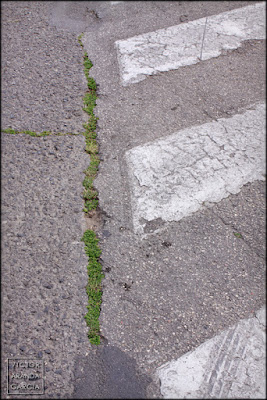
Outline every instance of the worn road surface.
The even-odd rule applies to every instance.
[[[2,129],[30,130],[35,132],[52,131],[52,136],[34,137],[27,134],[10,134],[1,132],[2,158],[2,298],[2,398],[30,398],[17,393],[18,387],[11,384],[18,381],[7,368],[15,360],[38,360],[44,363],[44,386],[36,388],[31,382],[27,389],[38,398],[219,398],[265,398],[265,186],[265,3],[252,1],[196,2],[164,1],[131,2],[119,1],[46,1],[22,2],[2,1],[1,6],[2,38]],[[93,64],[90,73],[97,83],[97,130],[101,161],[95,185],[99,193],[99,207],[93,218],[85,218],[83,211],[83,172],[90,162],[82,132],[88,115],[83,111],[83,97],[87,89],[83,68],[83,50],[77,41],[81,32],[84,48]],[[86,311],[87,259],[81,239],[84,231],[92,227],[96,231],[102,251],[101,262],[105,273],[100,321],[102,339],[99,347],[89,344],[84,316]]]

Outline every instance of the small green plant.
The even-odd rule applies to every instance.
[[[239,232],[234,232],[234,235],[238,238],[243,239],[243,238],[242,234],[238,233]]]
[[[85,319],[89,328],[88,336],[91,344],[95,344],[96,345],[100,344],[100,332],[99,319],[102,299],[102,295],[101,282],[104,276],[102,271],[102,267],[99,261],[99,258],[101,254],[101,250],[98,245],[99,239],[97,239],[95,232],[91,230],[86,230],[81,240],[85,243],[85,251],[88,257],[88,263],[87,267],[88,275],[88,282],[86,287],[86,291],[88,296],[88,304],[87,308],[88,312],[85,316]]]
[[[84,47],[81,38],[82,40],[82,38],[84,34],[82,32],[78,37],[78,41],[79,43],[82,48]]]

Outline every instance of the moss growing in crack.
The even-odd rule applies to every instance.
[[[1,132],[9,134],[25,134],[29,135],[33,137],[40,137],[52,135],[55,136],[56,136],[75,135],[77,134],[71,133],[62,133],[60,132],[54,133],[50,131],[45,131],[38,133],[33,131],[27,130],[21,130],[21,131],[10,128],[6,128],[8,129],[1,129]]]
[[[82,32],[78,37],[78,41],[79,43],[82,48],[84,47],[81,38],[82,40],[82,38],[84,34]]]
[[[86,145],[86,150],[90,157],[90,163],[87,169],[84,171],[85,175],[83,182],[84,189],[83,196],[85,202],[83,211],[86,213],[98,207],[98,194],[94,187],[94,180],[96,177],[100,160],[98,155],[99,149],[97,141],[96,127],[98,118],[94,114],[94,109],[97,97],[96,92],[96,84],[93,78],[89,77],[89,71],[93,64],[89,59],[86,51],[84,54],[84,71],[87,81],[88,90],[83,99],[84,105],[83,110],[88,113],[89,119],[83,126],[85,130],[84,134]],[[85,317],[89,330],[88,336],[91,344],[100,345],[100,331],[99,320],[102,298],[101,282],[104,276],[99,259],[101,251],[98,245],[98,240],[93,230],[87,230],[83,235],[82,240],[85,244],[85,251],[89,258],[87,269],[88,273],[88,283],[86,287],[86,291],[88,296],[88,300],[87,313]],[[82,48],[84,47],[81,40],[83,33],[77,38]]]
[[[104,276],[102,271],[102,267],[99,261],[99,258],[101,254],[101,250],[98,245],[99,239],[97,239],[96,234],[91,230],[87,230],[84,234],[81,240],[85,243],[85,252],[89,258],[87,267],[88,275],[88,282],[86,287],[86,291],[88,296],[87,314],[85,315],[85,319],[89,328],[88,336],[91,344],[95,344],[96,345],[100,344],[100,332],[99,319],[102,299],[102,295],[101,282]]]
[[[92,91],[86,93],[83,99],[85,107],[82,109],[85,111],[89,114],[90,118],[95,116],[94,115],[93,110],[96,104],[96,99],[97,97],[95,91],[97,89],[89,89]]]
[[[89,167],[85,170],[85,178],[83,182],[84,190],[83,197],[85,201],[84,212],[87,213],[92,210],[97,208],[98,204],[98,196],[97,192],[94,188],[93,181],[97,174],[99,162],[98,152],[99,150],[98,144],[96,138],[97,136],[95,131],[97,126],[97,118],[94,114],[94,108],[96,105],[96,101],[97,97],[96,92],[96,84],[93,78],[89,76],[89,70],[93,65],[91,61],[90,61],[86,52],[84,52],[83,60],[84,71],[87,81],[88,90],[85,95],[83,99],[84,105],[83,110],[88,113],[89,118],[88,122],[83,125],[85,131],[84,133],[86,141],[86,150],[90,156],[90,163]],[[83,34],[78,36],[78,41],[83,49],[83,44],[81,40]]]
[[[21,130],[21,131],[10,128],[6,128],[8,129],[4,129],[0,130],[4,133],[13,134],[26,134],[35,137],[45,136],[52,135],[52,132],[48,131],[44,131],[40,133],[35,132],[28,130]],[[58,134],[60,134],[59,132]]]
[[[19,132],[11,128],[6,128],[8,129],[1,129],[1,132],[11,134],[15,134],[19,133]]]

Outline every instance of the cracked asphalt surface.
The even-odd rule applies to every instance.
[[[121,87],[115,41],[248,5],[253,2],[122,2],[113,6],[110,2],[5,2],[1,3],[2,13],[2,129],[10,127],[21,130],[80,133],[87,116],[82,110],[82,99],[87,88],[83,70],[83,52],[76,38],[84,31],[83,44],[94,65],[90,72],[98,85],[98,96],[95,114],[99,117],[97,129],[101,162],[96,184],[100,205],[98,218],[91,222],[83,215],[82,183],[84,170],[89,164],[83,135],[35,138],[24,135],[1,134],[2,158],[2,398],[21,398],[23,396],[6,394],[6,358],[39,358],[45,361],[45,393],[37,398],[162,398],[156,370],[165,362],[182,355],[242,319],[252,316],[265,303],[265,182],[257,181],[244,185],[240,192],[177,222],[150,221],[144,241],[134,233],[131,206],[131,191],[125,154],[129,150],[194,125],[207,123],[219,118],[227,118],[265,100],[265,42],[261,40],[246,41],[236,51],[225,51],[222,56],[191,66],[149,77],[144,81],[126,88]],[[87,261],[80,237],[89,224],[94,225],[100,239],[101,261],[105,275],[103,283],[103,300],[100,320],[102,344],[97,348],[89,344],[84,318],[87,300],[85,289],[87,278]]]

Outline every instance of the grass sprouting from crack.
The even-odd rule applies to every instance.
[[[88,336],[91,344],[95,344],[96,345],[100,344],[100,332],[99,319],[102,299],[102,295],[101,282],[104,276],[102,272],[102,267],[99,261],[99,258],[101,254],[101,250],[98,245],[99,239],[96,238],[96,234],[91,230],[87,230],[84,234],[81,240],[85,243],[85,251],[89,259],[87,267],[88,275],[88,282],[86,287],[86,291],[88,296],[87,314],[85,315],[85,319],[89,328]]]
[[[84,190],[83,195],[85,202],[83,212],[88,213],[92,210],[97,208],[98,204],[98,194],[94,187],[94,180],[97,174],[100,161],[98,154],[99,150],[96,132],[97,118],[94,114],[94,109],[97,97],[96,92],[96,84],[93,78],[89,76],[89,72],[93,64],[88,58],[88,54],[84,51],[84,71],[87,81],[88,89],[83,99],[84,105],[83,110],[88,113],[89,118],[88,122],[83,125],[85,132],[86,151],[90,156],[90,163],[88,167],[85,171],[85,177],[83,181]],[[100,345],[100,331],[99,320],[102,298],[101,282],[104,276],[99,259],[101,252],[95,232],[91,230],[86,230],[81,240],[85,242],[85,251],[89,258],[87,269],[88,273],[88,282],[86,288],[88,299],[87,313],[85,319],[89,328],[88,336],[91,344]],[[78,37],[78,41],[82,48],[84,47],[81,40],[83,33]]]
[[[29,135],[33,137],[40,137],[52,135],[55,136],[74,135],[76,135],[73,133],[65,133],[57,132],[59,133],[54,133],[50,131],[45,131],[38,133],[33,131],[27,130],[17,130],[10,128],[6,128],[8,129],[1,129],[1,132],[9,134],[25,134]]]
[[[94,180],[97,174],[100,161],[98,154],[99,150],[96,135],[97,118],[94,114],[93,110],[96,105],[96,84],[93,78],[89,76],[90,69],[93,65],[89,59],[88,54],[84,51],[84,71],[87,81],[88,89],[83,99],[84,105],[83,110],[88,113],[89,118],[88,122],[82,126],[85,128],[84,134],[86,143],[86,151],[90,156],[90,163],[85,172],[85,177],[83,182],[84,190],[83,196],[85,203],[83,211],[87,213],[98,207],[98,194],[93,185]],[[99,259],[101,254],[101,250],[98,245],[99,239],[97,239],[95,232],[91,230],[86,230],[81,240],[85,243],[85,251],[89,258],[87,267],[88,275],[88,282],[86,288],[88,299],[87,312],[85,317],[89,330],[88,336],[91,343],[96,345],[100,344],[100,331],[99,320],[102,298],[101,282],[104,276]],[[53,135],[73,135],[73,133],[53,133],[49,131],[44,131],[40,133],[27,130],[17,130],[10,128],[5,129],[1,129],[1,132],[11,134],[27,134],[34,137],[39,137]],[[81,40],[83,33],[78,37],[78,41],[82,48],[84,47]]]
[[[94,108],[96,105],[96,101],[97,97],[96,92],[96,84],[93,78],[89,76],[90,69],[93,65],[91,61],[90,61],[86,52],[84,52],[84,63],[83,61],[85,77],[86,75],[88,89],[83,99],[84,105],[83,110],[88,113],[89,118],[88,122],[82,125],[85,128],[86,150],[90,156],[90,163],[89,167],[85,171],[85,177],[83,182],[84,190],[83,197],[85,201],[84,210],[85,214],[92,210],[97,208],[98,204],[98,192],[94,189],[93,182],[97,174],[100,160],[99,161],[98,150],[99,152],[98,144],[96,138],[97,136],[95,131],[97,124],[97,118],[94,114]],[[78,37],[78,41],[83,49],[83,44],[81,40],[83,33]]]

